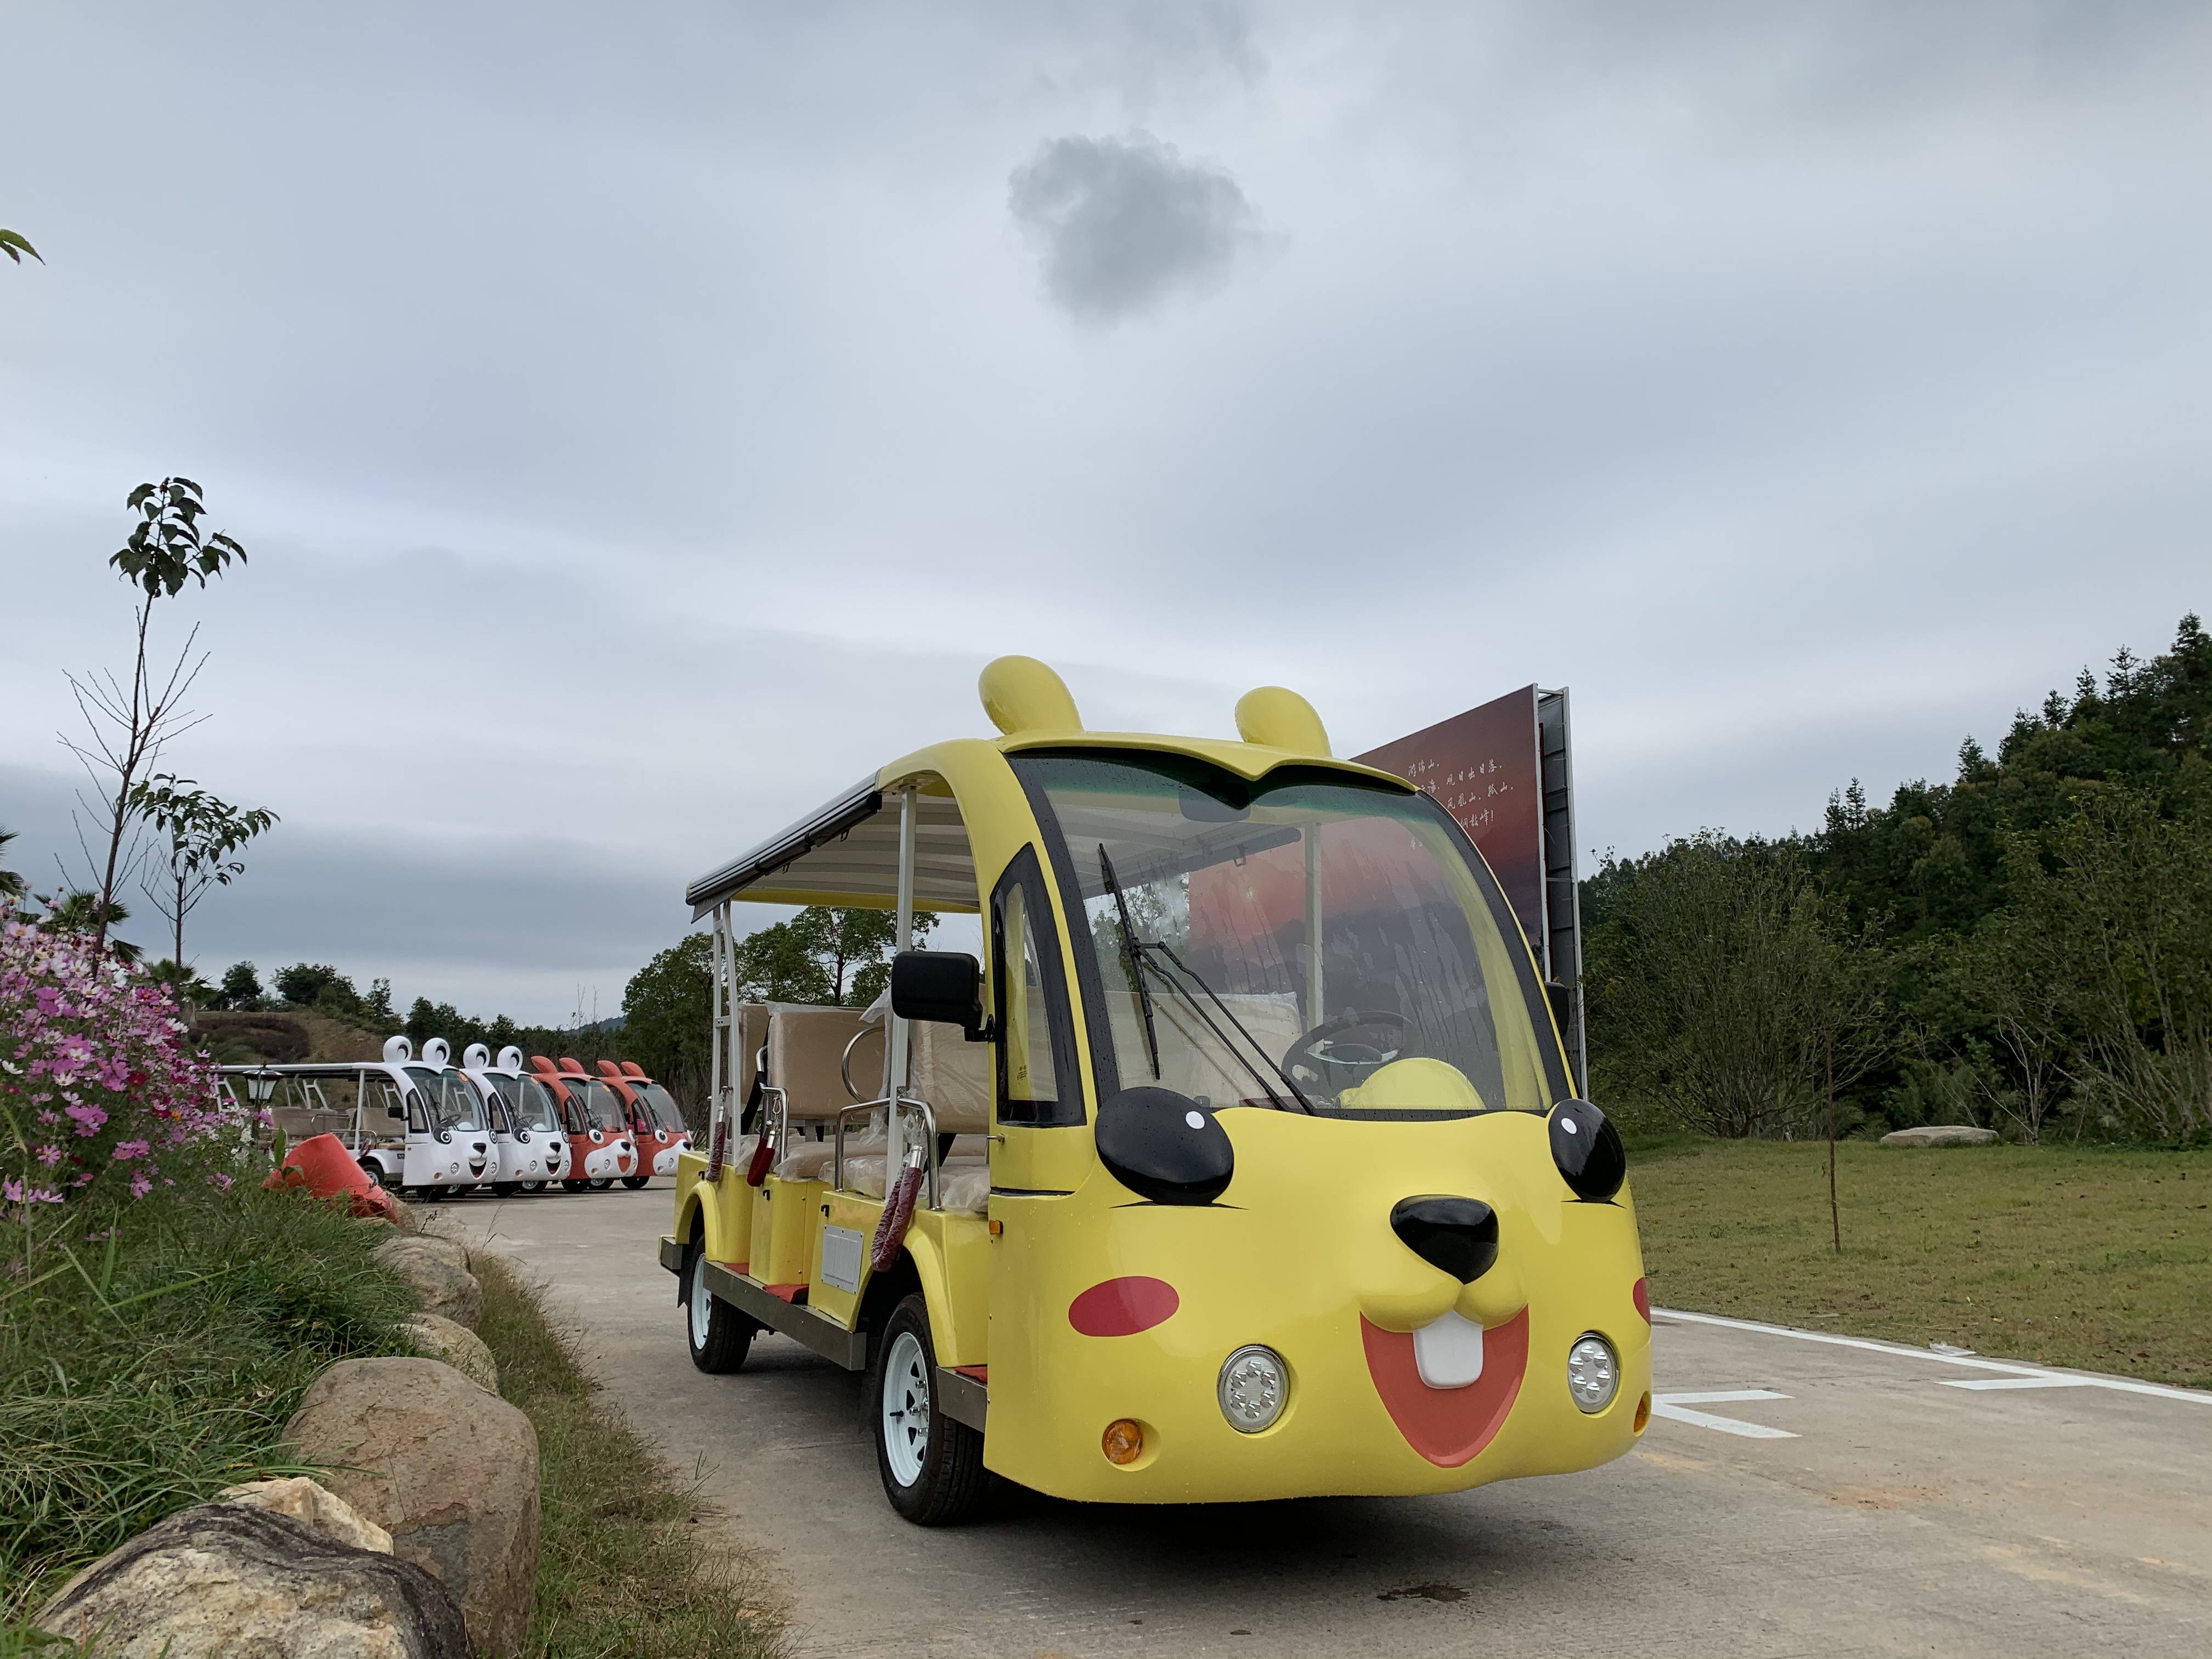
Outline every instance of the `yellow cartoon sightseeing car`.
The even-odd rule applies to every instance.
[[[926,1525],[958,1520],[981,1496],[985,1470],[1071,1500],[1171,1503],[1438,1492],[1601,1464],[1631,1448],[1650,1415],[1650,1316],[1619,1134],[1572,1087],[1528,947],[1490,870],[1444,810],[1396,778],[1334,758],[1311,707],[1279,687],[1250,692],[1237,708],[1240,742],[1085,732],[1059,677],[1033,659],[1001,658],[982,675],[983,703],[1002,737],[945,742],[895,763],[759,848],[691,884],[689,901],[717,922],[714,1121],[708,1150],[684,1154],[663,1263],[678,1274],[693,1360],[708,1372],[736,1370],[757,1331],[775,1328],[867,1377],[883,1483],[898,1512]],[[737,901],[897,908],[888,1015],[733,1002],[729,905]],[[904,948],[915,908],[980,914],[987,957]]]

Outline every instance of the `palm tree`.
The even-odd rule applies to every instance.
[[[22,898],[27,890],[24,878],[19,873],[0,867],[0,897]],[[17,837],[17,833],[0,827],[0,854],[3,854],[7,844]]]
[[[98,893],[76,889],[56,899],[43,900],[47,908],[40,925],[53,932],[97,934],[129,917],[130,910],[119,901],[110,901],[103,907]],[[105,945],[120,961],[135,964],[143,954],[139,947],[109,936]]]

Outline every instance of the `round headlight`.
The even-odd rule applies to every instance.
[[[1250,1344],[1232,1352],[1221,1368],[1217,1392],[1221,1409],[1231,1425],[1242,1432],[1256,1433],[1268,1428],[1279,1416],[1287,1398],[1288,1372],[1279,1355],[1266,1346]]]
[[[1592,1332],[1579,1338],[1572,1346],[1568,1357],[1567,1376],[1569,1389],[1577,1406],[1583,1413],[1594,1413],[1603,1410],[1613,1399],[1619,1382],[1618,1362],[1613,1350],[1604,1338]]]

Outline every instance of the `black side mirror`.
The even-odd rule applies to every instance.
[[[890,1002],[892,1013],[904,1019],[956,1024],[973,1040],[983,1035],[984,1021],[981,1003],[982,972],[976,957],[964,952],[910,950],[898,952],[891,963]]]

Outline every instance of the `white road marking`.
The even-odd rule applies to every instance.
[[[2026,1376],[1978,1379],[1942,1379],[1938,1385],[1969,1390],[1988,1391],[2055,1389],[2098,1386],[2093,1378],[2056,1376]]]
[[[1793,1432],[1687,1408],[1691,1405],[1789,1399],[1788,1395],[1764,1389],[1671,1394],[1654,1394],[1652,1409],[1655,1415],[1743,1437],[1769,1439],[1801,1437]]]
[[[1869,1339],[1856,1338],[1727,1317],[1654,1307],[1654,1318],[1778,1336],[2031,1378],[2055,1379],[2054,1387],[2074,1383],[2148,1396],[2212,1406],[2212,1391],[2186,1389],[2104,1375],[2060,1371],[2019,1363],[1999,1362]]]

